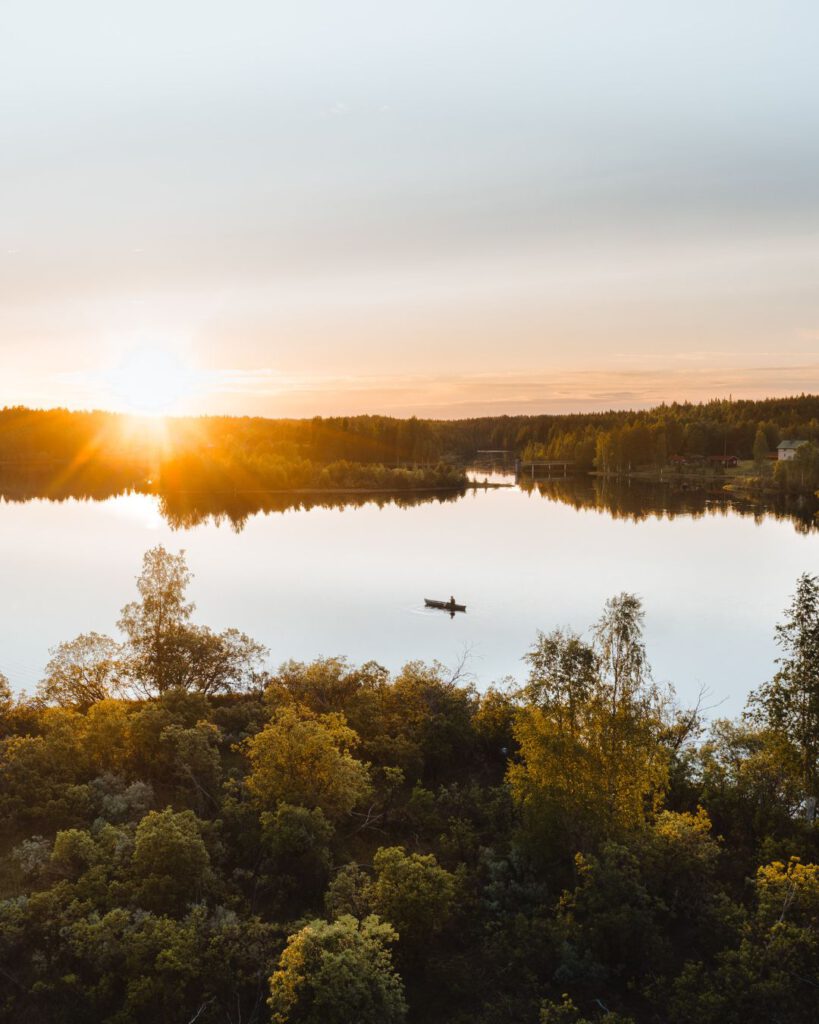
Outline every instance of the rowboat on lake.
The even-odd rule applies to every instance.
[[[456,612],[466,612],[466,605],[456,603],[453,598],[448,601],[444,601],[433,599],[425,598],[425,606],[428,607],[447,611],[453,614]]]

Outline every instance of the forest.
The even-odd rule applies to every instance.
[[[462,467],[483,450],[503,451],[510,457],[572,460],[577,471],[619,475],[640,467],[662,467],[674,458],[701,459],[729,454],[765,467],[778,442],[787,438],[807,441],[794,465],[777,467],[776,487],[780,490],[809,493],[819,489],[819,396],[804,395],[790,398],[665,404],[649,410],[557,415],[502,416],[451,420],[403,419],[372,415],[294,420],[236,417],[142,419],[106,412],[37,411],[21,407],[0,409],[0,469],[44,477],[53,489],[75,485],[100,488],[130,486],[165,494],[172,491],[333,490],[384,490],[453,489],[465,484]]]
[[[560,629],[533,637],[523,676],[477,692],[466,667],[410,662],[396,673],[336,657],[270,668],[266,650],[237,628],[216,632],[196,620],[185,556],[159,546],[146,552],[133,597],[121,610],[117,638],[87,633],[55,646],[35,694],[15,694],[12,679],[0,682],[0,1019],[50,1024],[166,1022],[170,1024],[705,1024],[802,1024],[819,1019],[819,839],[815,815],[819,764],[819,578],[803,573],[774,633],[781,652],[773,678],[756,688],[738,720],[709,718],[706,698],[688,708],[651,675],[639,598],[625,592],[612,597],[584,634]]]
[[[130,490],[163,496],[193,493],[207,496],[249,494],[256,492],[365,492],[461,491],[467,482],[463,469],[445,461],[420,461],[399,446],[390,452],[390,462],[383,461],[387,453],[359,450],[353,459],[343,454],[356,447],[335,443],[331,429],[320,444],[300,422],[220,418],[178,419],[141,419],[110,413],[77,413],[64,410],[36,411],[19,408],[0,410],[0,492],[12,498],[84,496],[107,497]]]

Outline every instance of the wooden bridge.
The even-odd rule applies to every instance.
[[[545,471],[546,478],[556,475],[566,477],[575,464],[573,460],[559,460],[533,461],[523,462],[517,459],[515,467],[516,477],[518,479],[525,475],[534,480],[544,475],[541,471]]]
[[[511,470],[513,463],[516,480],[526,476],[533,480],[541,477],[568,476],[575,466],[574,460],[561,459],[524,461],[515,455],[514,451],[505,449],[484,449],[477,450],[473,463],[495,466],[502,462]]]

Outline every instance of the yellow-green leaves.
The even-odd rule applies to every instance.
[[[514,733],[520,749],[520,760],[509,767],[508,778],[517,801],[531,810],[553,820],[555,828],[566,835],[569,844],[581,845],[592,836],[640,826],[648,813],[659,806],[668,781],[669,752],[663,742],[663,703],[651,681],[642,638],[642,610],[638,598],[624,593],[608,602],[595,630],[594,645],[587,645],[577,634],[559,631],[540,637],[528,657],[531,677],[521,693],[524,702],[516,714]]]
[[[779,861],[759,867],[756,877],[756,885],[758,901],[758,919],[767,927],[773,927],[776,923],[786,922],[814,930],[819,927],[819,864],[803,864],[798,857],[791,857],[787,864]]]
[[[331,819],[346,815],[371,792],[368,767],[351,755],[358,738],[340,714],[316,715],[292,706],[279,708],[263,730],[247,742],[246,749],[251,766],[246,787],[262,809],[272,809],[281,801],[310,808],[318,807]]]
[[[372,915],[360,922],[349,915],[331,923],[315,919],[291,937],[270,980],[271,994],[269,1001],[273,1024],[397,1024],[405,1020],[406,1010],[402,981],[394,969],[389,947],[397,938],[394,928]]]

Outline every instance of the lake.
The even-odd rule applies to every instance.
[[[712,715],[739,713],[749,691],[771,675],[776,652],[772,634],[801,571],[819,572],[819,532],[813,527],[813,509],[765,509],[710,494],[562,479],[528,490],[513,486],[473,490],[453,499],[380,504],[357,497],[358,504],[256,511],[251,507],[218,516],[171,510],[167,519],[156,496],[132,493],[102,500],[0,500],[0,555],[4,585],[0,591],[0,668],[16,687],[33,691],[53,644],[91,630],[114,633],[120,607],[135,596],[134,582],[144,550],[159,543],[174,551],[184,549],[195,576],[190,593],[197,605],[196,619],[215,628],[238,627],[270,647],[271,663],[341,653],[356,662],[373,659],[394,670],[410,659],[436,660],[453,667],[465,655],[478,687],[526,672],[521,659],[539,631],[567,625],[584,632],[595,621],[606,598],[626,589],[644,599],[648,650],[657,680],[673,682],[683,700],[693,700],[701,686],[708,687]],[[448,598],[451,594],[468,605],[467,614],[454,616],[423,609],[423,597]]]

